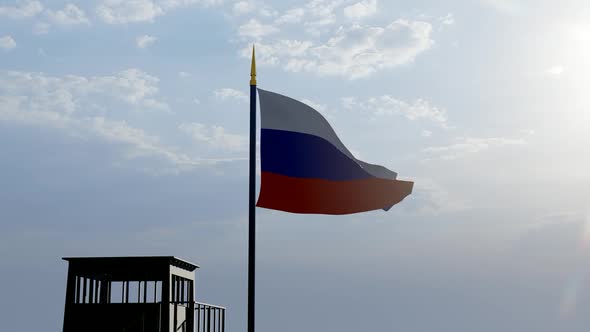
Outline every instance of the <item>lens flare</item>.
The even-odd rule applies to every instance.
[[[584,254],[588,253],[588,249],[590,248],[590,210],[587,214],[586,220],[584,224],[584,227],[581,240],[580,249],[582,254]]]
[[[576,275],[569,281],[563,293],[560,308],[560,318],[566,318],[571,317],[575,313],[578,300],[578,295],[582,281],[582,275]]]
[[[577,309],[578,299],[584,283],[588,276],[587,269],[583,266],[578,266],[576,271],[567,284],[564,290],[560,306],[560,316],[563,318],[568,318],[575,314]],[[590,249],[590,210],[586,215],[586,219],[584,224],[579,242],[579,257],[581,260],[587,257]]]

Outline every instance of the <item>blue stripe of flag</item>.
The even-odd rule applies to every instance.
[[[261,133],[261,163],[262,171],[274,173],[292,177],[302,178],[331,180],[335,181],[365,179],[372,177],[355,161],[346,156],[330,143],[324,139],[313,135],[296,132],[262,128]]]

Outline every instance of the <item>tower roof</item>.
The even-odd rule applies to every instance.
[[[130,278],[137,278],[137,280],[143,280],[151,278],[155,276],[161,276],[168,271],[170,265],[187,271],[192,272],[200,266],[173,256],[125,256],[123,257],[64,257],[63,260],[70,262],[70,267],[82,274],[90,276],[95,275],[108,274],[112,276],[114,280],[120,279],[123,280]]]

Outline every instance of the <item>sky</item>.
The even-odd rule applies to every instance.
[[[256,43],[259,87],[301,100],[322,113],[357,158],[388,167],[415,184],[413,194],[392,209],[345,216],[297,215],[257,208],[257,331],[507,331],[587,331],[590,320],[590,155],[587,151],[590,140],[590,4],[581,0],[415,0],[411,1],[359,0],[261,1],[200,0],[114,0],[64,1],[0,0],[0,313],[5,331],[58,331],[62,326],[67,256],[174,255],[201,265],[197,273],[197,301],[227,306],[228,332],[246,330],[248,100],[251,45]]]

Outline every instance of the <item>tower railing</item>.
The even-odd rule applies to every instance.
[[[225,332],[225,327],[226,309],[227,308],[210,304],[198,302],[194,302],[195,332]],[[172,304],[187,306],[192,302],[182,301],[172,302]],[[179,322],[178,331],[185,331],[182,327],[186,328],[187,321],[183,322]],[[176,316],[178,311],[175,308],[174,315]],[[177,321],[177,317],[173,317],[174,321]]]

